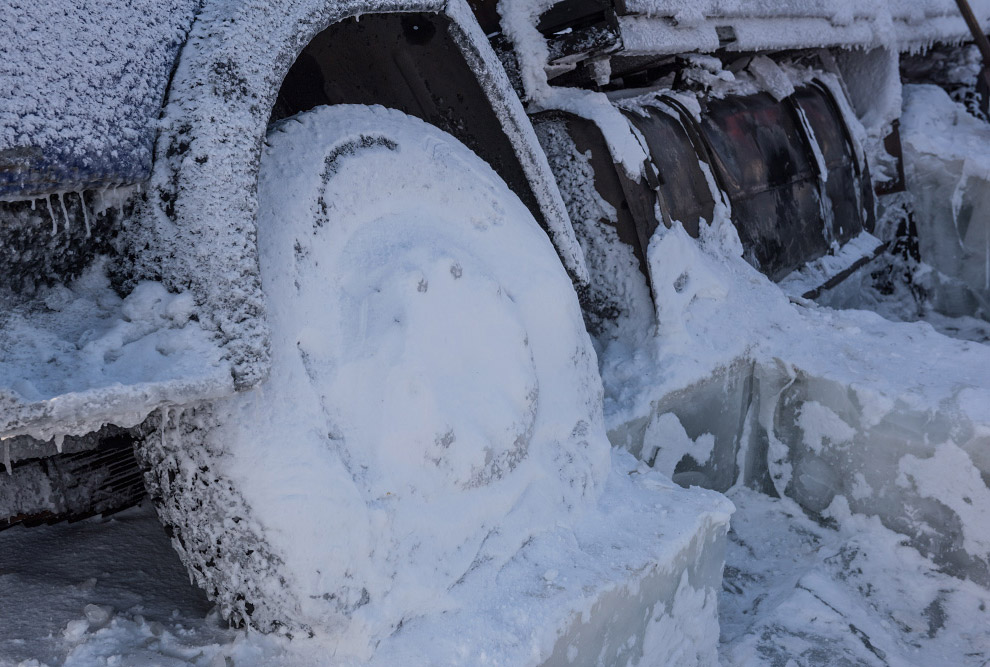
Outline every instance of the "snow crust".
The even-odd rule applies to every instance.
[[[679,225],[655,235],[648,252],[659,321],[655,330],[614,330],[598,340],[606,398],[606,419],[612,443],[627,447],[679,482],[726,490],[736,506],[727,557],[721,616],[723,664],[853,664],[876,665],[980,664],[986,657],[987,562],[988,462],[986,455],[990,422],[990,347],[947,338],[924,323],[894,323],[865,311],[837,311],[807,303],[792,304],[779,288],[742,261],[732,225],[722,216],[695,241]]]
[[[656,422],[673,396],[714,381],[728,372],[755,386],[741,406],[721,408],[717,392],[707,413],[719,415],[707,428],[714,434],[723,420],[730,422],[728,433],[744,432],[739,442],[719,438],[714,449],[726,449],[737,475],[723,489],[736,483],[764,484],[770,492],[797,497],[805,507],[819,512],[844,495],[853,511],[879,515],[887,526],[911,536],[913,543],[955,573],[985,582],[988,553],[980,539],[964,538],[972,552],[961,542],[966,534],[986,535],[986,527],[969,512],[939,509],[961,493],[953,480],[988,473],[983,449],[990,416],[990,350],[983,345],[945,338],[926,324],[892,323],[872,313],[792,305],[777,287],[742,261],[732,226],[726,221],[714,225],[697,243],[679,225],[654,237],[649,251],[659,321],[657,331],[633,332],[602,342],[601,367],[606,390],[606,418],[613,442],[639,451],[660,451],[655,460],[668,466],[682,457],[662,455],[664,447],[693,455],[707,474],[713,474],[702,458],[711,448],[698,431],[689,434],[695,445],[684,445]],[[901,473],[909,455],[926,461],[937,470],[921,481]],[[958,465],[938,464],[951,457],[934,458],[941,445]],[[853,484],[856,473],[862,474],[870,488]],[[973,492],[965,497],[981,504],[983,496]],[[667,475],[680,471],[665,467]]]
[[[952,0],[916,0],[908,4],[894,0],[868,0],[864,1],[842,0],[827,3],[815,0],[625,0],[625,6],[628,12],[651,15],[676,17],[678,22],[691,23],[702,17],[752,17],[771,18],[780,16],[793,17],[826,18],[840,25],[859,17],[874,18],[886,15],[915,22],[938,16],[957,16],[958,8]],[[985,18],[990,16],[990,5],[984,0],[975,0],[970,3],[978,17]]]
[[[4,320],[0,335],[0,436],[30,435],[41,440],[93,432],[109,421],[126,428],[140,423],[152,410],[164,404],[221,396],[233,390],[230,367],[210,337],[193,318],[195,308],[191,294],[171,294],[159,283],[143,281],[123,300],[110,286],[105,261],[98,261],[74,282],[41,290],[34,301],[24,302],[13,295],[6,295]]]
[[[970,34],[954,2],[950,0],[923,0],[909,3],[892,0],[822,2],[818,0],[753,1],[747,0],[705,0],[701,2],[686,0],[627,0],[623,5],[628,15],[619,17],[619,26],[626,52],[632,54],[713,51],[723,45],[717,29],[732,27],[732,38],[724,46],[729,50],[761,50],[839,46],[848,47],[890,46],[903,50],[922,47],[935,41],[968,41]],[[990,21],[990,3],[978,0],[971,3],[978,19],[985,27]]]

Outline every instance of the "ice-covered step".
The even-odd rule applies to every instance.
[[[725,490],[738,483],[796,500],[807,512],[843,523],[855,516],[877,517],[885,527],[907,536],[910,544],[951,574],[990,584],[990,529],[985,519],[990,510],[990,345],[944,337],[926,323],[892,322],[868,311],[841,311],[791,303],[781,290],[742,261],[731,235],[715,235],[698,243],[675,228],[651,242],[650,257],[660,323],[653,359],[602,355],[606,394],[629,399],[607,403],[606,423],[613,443],[638,454],[678,481]],[[613,381],[623,377],[620,395]]]
[[[172,294],[156,282],[140,283],[126,299],[115,294],[101,264],[97,264],[73,283],[41,289],[31,301],[9,294],[0,296],[0,428],[0,438],[5,440],[18,435],[29,435],[40,440],[85,434],[108,422],[127,427],[141,422],[150,411],[160,406],[220,396],[234,391],[229,365],[222,357],[223,352],[197,322],[193,301],[188,294]]]
[[[708,378],[655,399],[650,415],[614,425],[608,433],[613,443],[629,449],[682,484],[695,484],[724,491],[738,483],[796,500],[806,511],[842,520],[852,514],[878,517],[884,526],[908,536],[911,544],[952,574],[990,584],[990,532],[984,519],[990,508],[990,346],[944,337],[926,324],[893,323],[865,311],[798,310],[787,326],[791,338],[777,341],[771,358],[754,349],[753,358],[713,369]]]
[[[449,592],[459,601],[458,610],[430,617],[411,618],[379,646],[371,665],[433,665],[439,661],[447,665],[638,665],[717,665],[718,628],[717,609],[729,517],[734,506],[722,495],[697,488],[684,489],[617,449],[613,455],[613,468],[600,503],[574,527],[562,527],[528,541],[513,559],[497,571],[482,562]]]

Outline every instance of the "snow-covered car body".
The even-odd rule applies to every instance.
[[[197,0],[183,0],[161,3],[132,3],[113,7],[84,2],[42,7],[6,6],[5,39],[0,51],[4,64],[0,79],[8,95],[0,114],[0,199],[19,199],[59,192],[72,192],[141,183],[150,177],[156,128],[172,70],[200,5]]]
[[[30,93],[10,97],[3,111],[5,170],[5,252],[10,261],[11,301],[31,310],[29,293],[38,284],[78,274],[97,252],[111,225],[95,214],[119,202],[121,192],[139,206],[125,233],[113,235],[133,260],[122,279],[130,285],[147,278],[195,296],[197,318],[211,334],[216,350],[188,366],[212,369],[210,377],[182,378],[173,373],[132,385],[118,377],[92,378],[50,391],[43,389],[27,399],[9,386],[4,391],[3,437],[30,433],[41,438],[88,433],[106,422],[134,424],[155,407],[178,402],[181,394],[192,400],[253,385],[266,376],[267,343],[254,237],[255,185],[259,152],[283,80],[302,49],[329,26],[364,16],[435,16],[444,38],[442,50],[424,56],[436,58],[436,81],[457,85],[475,86],[460,109],[434,112],[454,116],[448,125],[472,121],[471,132],[485,139],[477,147],[516,189],[549,231],[571,275],[581,284],[587,278],[564,208],[522,107],[467,6],[460,3],[298,2],[276,7],[220,2],[203,6],[157,6],[91,18],[88,6],[68,3],[61,14],[45,8],[22,10],[11,53],[27,52],[29,58],[6,58],[10,86]],[[12,332],[7,340],[9,366],[2,375],[11,382],[24,374],[30,355]],[[61,40],[35,40],[39,23],[54,19]],[[63,235],[42,236],[37,225],[43,213],[55,229],[64,225]],[[51,98],[72,107],[68,114],[39,102]],[[406,92],[406,100],[376,100],[399,108],[413,97]],[[427,79],[434,72],[423,62],[414,64]],[[58,55],[74,49],[83,52],[77,60]],[[91,42],[107,42],[98,49],[88,49]],[[389,30],[403,30],[397,18]]]
[[[842,331],[866,332],[866,342],[849,352],[827,316],[796,314],[783,293],[802,303],[875,254],[872,187],[897,167],[878,150],[900,112],[899,52],[969,39],[966,26],[950,2],[841,4],[794,0],[785,3],[491,2],[374,0],[171,3],[100,14],[81,0],[64,0],[64,12],[20,8],[0,80],[19,93],[0,104],[0,250],[8,261],[0,280],[7,317],[0,325],[0,426],[8,465],[54,453],[91,448],[145,422],[164,428],[181,406],[218,400],[263,384],[272,364],[257,246],[259,166],[267,132],[273,123],[323,104],[385,105],[435,124],[478,153],[513,190],[547,233],[577,291],[598,343],[610,440],[683,484],[725,489],[740,483],[798,499],[810,513],[822,512],[841,494],[853,498],[852,511],[878,514],[957,574],[986,579],[988,554],[982,534],[972,537],[975,493],[988,420],[980,411],[982,354],[935,337],[890,332],[874,320],[843,320]],[[710,619],[725,535],[725,509],[703,496],[664,578],[638,570],[671,608],[683,591],[704,593],[693,610]],[[869,345],[886,336],[915,355],[930,345],[959,354],[963,361],[920,394],[900,401],[910,379],[892,371],[897,354],[873,356]],[[757,170],[788,150],[794,157],[778,182],[765,177],[749,191],[725,187],[732,170],[717,162],[775,118],[787,129],[748,157]],[[942,465],[966,469],[966,495],[931,503],[929,483]],[[748,239],[737,219],[749,195],[765,197],[750,220],[776,209],[765,235]],[[721,101],[731,107],[726,125],[749,114],[750,124],[715,146],[716,124],[705,130]],[[764,308],[772,329],[794,331],[809,344],[780,347],[750,314]],[[861,369],[838,375],[814,361],[819,350],[855,359]],[[594,225],[622,214],[626,202],[634,218],[614,243]],[[686,148],[665,162],[659,140],[665,122]],[[869,444],[890,441],[896,459],[873,471]],[[894,433],[902,423],[918,424],[901,459]],[[783,220],[798,223],[790,253],[775,236]],[[781,283],[784,293],[741,261],[740,255]],[[590,123],[584,146],[572,129],[579,122]],[[786,206],[764,195],[787,186]],[[955,440],[934,450],[936,438],[951,430]],[[558,642],[552,652],[562,662],[571,649]],[[668,206],[685,192],[685,215]],[[602,633],[591,633],[580,641],[596,648]],[[891,481],[896,467],[915,485]],[[990,4],[979,3],[978,14],[987,23]],[[615,178],[611,201],[601,179]],[[850,224],[830,224],[842,209]],[[68,112],[46,102],[63,99]]]

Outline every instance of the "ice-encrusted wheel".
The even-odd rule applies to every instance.
[[[259,178],[258,244],[272,336],[273,367],[269,380],[256,389],[219,402],[165,415],[160,428],[138,445],[153,497],[183,561],[227,616],[264,630],[331,631],[346,650],[360,654],[412,616],[445,610],[447,592],[481,562],[508,560],[529,538],[595,501],[608,469],[609,454],[601,417],[601,382],[574,291],[548,239],[529,212],[488,165],[452,137],[416,119],[378,106],[321,107],[285,121],[270,131]]]

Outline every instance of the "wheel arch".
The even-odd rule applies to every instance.
[[[318,36],[349,18],[390,13],[436,15],[449,22],[449,35],[486,96],[486,103],[522,171],[530,196],[520,195],[543,225],[579,290],[589,277],[558,189],[525,111],[464,0],[284,0],[280,2],[208,2],[195,23],[181,55],[166,98],[155,148],[155,164],[130,238],[135,276],[160,280],[172,288],[193,291],[205,326],[215,331],[233,366],[236,386],[250,387],[266,377],[269,363],[268,335],[256,247],[257,179],[262,145],[279,93],[293,65]]]

